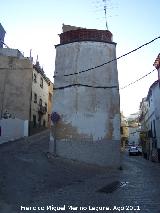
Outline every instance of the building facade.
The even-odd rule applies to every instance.
[[[75,28],[74,27],[65,29],[65,25],[63,27],[64,32],[60,34],[60,44],[56,46],[55,78],[54,87],[55,85],[53,112],[56,112],[60,116],[60,120],[56,123],[52,129],[51,144],[55,145],[49,151],[61,156],[68,158],[82,161],[93,164],[110,167],[120,167],[120,114],[117,65],[116,61],[96,68],[96,69],[81,73],[80,72],[104,63],[116,57],[116,45],[112,40],[112,35],[110,31]],[[77,73],[74,75],[66,76],[72,73]]]
[[[150,156],[151,160],[158,161],[158,157],[160,162],[160,159],[160,121],[160,95],[159,97],[160,91],[160,80],[157,80],[151,85],[148,94],[147,99],[149,107],[148,114],[147,126],[148,128],[148,137],[150,140]],[[159,158],[158,156],[159,154]]]
[[[39,131],[44,128],[48,128],[50,126],[51,102],[49,98],[53,93],[53,85],[51,81],[47,78],[43,70],[39,65],[39,63],[33,64],[31,58],[25,58],[19,50],[6,48],[0,48],[0,108],[1,118],[9,118],[11,117],[20,119],[28,122],[29,128],[29,134]]]
[[[1,24],[0,22],[0,48],[3,48],[4,41],[5,33],[6,33],[2,25]]]
[[[53,97],[53,83],[51,82],[49,82],[48,89],[48,128],[52,127],[51,126],[51,119],[52,107],[54,102]]]
[[[38,128],[42,127],[47,128],[48,126],[48,109],[49,85],[51,84],[50,80],[46,77],[42,68],[40,67],[39,62],[36,62],[35,66],[34,64],[33,67],[33,75],[32,92],[31,107],[30,122],[31,128]]]
[[[140,106],[140,110],[141,134],[142,148],[144,156],[145,157],[153,161],[160,162],[160,94],[160,55],[159,53],[153,65],[157,70],[158,72],[158,80],[155,81],[150,87],[148,93],[147,98],[143,98],[141,103]]]
[[[12,117],[16,117],[23,120],[28,120],[29,122],[29,112],[31,95],[32,81],[32,72],[33,68],[32,64],[28,59],[24,58],[21,59],[16,57],[0,55],[0,103],[1,119],[7,111]]]
[[[121,133],[121,147],[124,151],[125,148],[128,144],[128,139],[129,135],[128,124],[127,118],[124,118],[126,117],[122,114],[124,113],[121,113],[121,129],[120,127]]]
[[[141,145],[140,142],[140,127],[136,124],[137,125],[129,126],[128,131],[129,131],[128,144],[130,146],[140,146]]]
[[[146,97],[144,98],[143,98],[140,104],[139,119],[140,125],[141,123],[140,139],[142,147],[142,152],[143,156],[147,159],[149,159],[150,147],[150,139],[148,138],[149,124],[148,126],[149,116],[149,107],[148,102]]]

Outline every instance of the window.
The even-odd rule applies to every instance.
[[[40,87],[43,88],[43,78],[41,76],[40,81]]]
[[[33,115],[33,127],[36,127],[36,115]]]
[[[47,112],[47,103],[45,103],[45,106]]]
[[[43,121],[43,127],[47,126],[46,125],[46,121],[44,119]]]
[[[120,131],[123,136],[123,127],[120,127]]]
[[[152,147],[156,149],[157,149],[157,142],[156,138],[154,138],[152,143]]]
[[[154,138],[156,138],[156,127],[155,120],[153,120],[153,128],[154,134]]]
[[[153,138],[152,126],[152,122],[151,120],[150,130],[148,132],[148,136],[149,138]]]
[[[37,95],[38,94],[34,93],[34,103],[37,103]]]
[[[37,80],[37,76],[34,72],[33,79],[33,80],[36,84]]]
[[[42,99],[40,97],[39,101],[39,105],[42,106]]]

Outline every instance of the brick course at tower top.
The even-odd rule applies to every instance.
[[[83,41],[95,41],[100,42],[113,43],[112,40],[112,33],[110,31],[106,30],[87,29],[86,29],[75,29],[77,30],[72,30],[65,32],[64,32],[59,35],[60,37],[60,44],[64,44],[69,43]]]

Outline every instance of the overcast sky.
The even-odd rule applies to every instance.
[[[59,43],[59,39],[58,34],[62,32],[62,23],[88,28],[101,29],[105,29],[104,6],[103,0],[48,0],[17,0],[11,1],[9,0],[1,1],[0,6],[1,10],[0,15],[0,21],[6,31],[5,43],[11,48],[16,48],[23,52],[25,56],[29,56],[30,49],[32,49],[32,54],[36,62],[36,55],[38,55],[39,61],[47,76],[53,81],[55,58],[55,45]],[[159,24],[160,16],[159,7],[160,9],[160,0],[106,0],[107,4],[107,21],[109,29],[113,35],[113,39],[117,44],[117,57],[159,36],[160,36]],[[154,42],[135,52],[117,61],[118,65],[119,81],[120,88],[139,78],[154,69],[153,63],[160,51],[159,45],[160,43],[160,38]],[[147,95],[150,86],[157,78],[157,71],[137,83],[120,91],[121,103],[121,109],[126,116],[130,114],[138,111],[141,99]]]

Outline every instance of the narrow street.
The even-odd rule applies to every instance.
[[[73,161],[56,158],[47,155],[48,147],[48,143],[44,142],[28,143],[19,140],[19,141],[1,145],[0,150],[0,213],[41,212],[127,212],[158,213],[160,212],[160,164],[151,162],[144,159],[140,156],[128,156],[128,152],[122,153],[122,170],[114,170],[87,165]],[[61,210],[60,210],[55,207],[61,207]]]

